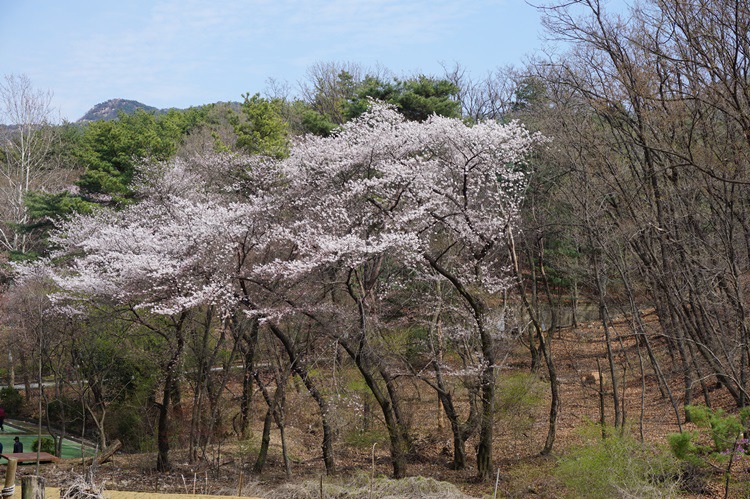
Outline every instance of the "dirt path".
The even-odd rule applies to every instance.
[[[113,491],[105,491],[104,496],[108,499],[166,499],[170,498],[183,499],[214,499],[218,498],[225,499],[261,499],[247,496],[217,496],[209,495],[177,494],[173,493],[165,494],[125,491]],[[60,489],[49,487],[45,489],[45,496],[51,498],[56,498],[60,497]],[[20,491],[11,497],[21,499]]]

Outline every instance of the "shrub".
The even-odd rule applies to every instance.
[[[675,433],[667,436],[668,441],[674,455],[683,462],[682,470],[684,490],[695,493],[703,493],[707,475],[720,464],[727,463],[726,478],[726,487],[730,486],[731,468],[732,462],[738,462],[738,466],[747,468],[747,464],[740,464],[750,452],[750,442],[743,435],[744,428],[746,428],[750,419],[750,408],[744,408],[736,415],[727,414],[720,409],[713,410],[705,406],[685,406],[686,419],[695,423],[701,431]],[[701,442],[709,442],[714,445],[706,445]]]
[[[7,416],[16,416],[20,415],[23,405],[23,397],[18,390],[12,387],[6,387],[1,389],[0,390],[0,405],[5,409]]]
[[[596,498],[625,497],[662,497],[675,495],[679,482],[679,470],[667,452],[638,442],[628,435],[619,436],[615,435],[616,431],[608,432],[613,435],[602,440],[599,426],[594,426],[590,431],[585,444],[574,448],[567,454],[560,458],[554,472],[556,476],[560,480],[579,497]]]
[[[679,459],[692,462],[695,464],[696,455],[701,452],[694,442],[695,438],[698,436],[698,432],[689,432],[685,432],[669,434],[667,437],[669,445],[674,455]]]
[[[504,427],[515,433],[525,432],[530,430],[536,420],[535,410],[543,403],[546,384],[533,374],[504,374],[497,379],[496,390],[496,395],[494,407],[496,421],[503,421]]]
[[[713,411],[709,408],[705,406],[686,406],[685,410],[689,420],[693,421],[699,428],[710,428],[710,435],[714,445],[714,452],[723,452],[729,450],[733,445],[739,433],[743,430],[743,425],[739,416],[729,415],[725,414],[723,410],[719,409]]]
[[[123,450],[130,452],[136,452],[151,451],[153,447],[153,438],[148,435],[144,426],[143,417],[138,408],[127,404],[113,404],[108,414],[107,425],[107,433],[110,440],[114,438],[120,439],[123,445]]]
[[[703,441],[709,440],[713,443],[713,447],[697,443],[701,436],[699,431],[669,434],[667,438],[673,453],[676,458],[696,464],[700,464],[701,460],[709,457],[723,461],[729,453],[738,450],[742,452],[747,451],[747,442],[743,440],[738,440],[748,422],[749,412],[744,408],[739,415],[729,415],[720,409],[714,411],[705,406],[686,406],[685,411],[689,420],[695,423],[698,428],[703,430],[704,436]],[[733,449],[736,441],[741,449]]]
[[[55,454],[55,448],[54,439],[47,437],[42,437],[41,442],[41,449],[39,449],[39,439],[34,440],[32,444],[32,451],[36,452],[38,449],[41,452],[46,452],[51,454]]]

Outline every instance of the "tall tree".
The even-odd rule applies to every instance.
[[[461,105],[457,98],[460,90],[452,81],[420,75],[415,78],[386,80],[373,76],[368,76],[354,88],[353,94],[344,105],[344,116],[348,119],[355,118],[367,110],[370,105],[370,100],[374,99],[394,105],[408,120],[419,121],[424,121],[434,114],[441,116],[453,118],[460,117]]]
[[[263,98],[258,94],[251,96],[246,93],[241,109],[241,115],[235,119],[234,126],[237,137],[237,147],[250,154],[260,154],[278,158],[282,158],[288,154],[288,125],[282,115],[282,100],[270,100]]]

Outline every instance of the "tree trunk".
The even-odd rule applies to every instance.
[[[389,395],[381,389],[374,376],[373,370],[369,367],[370,361],[366,358],[367,354],[361,350],[355,350],[348,341],[342,340],[340,343],[354,361],[357,366],[367,385],[370,389],[383,414],[389,436],[390,445],[390,449],[394,478],[404,478],[406,475],[406,460],[407,442],[403,439],[404,432],[397,420]]]
[[[530,335],[534,334],[539,338],[541,351],[548,370],[551,393],[551,403],[548,423],[548,434],[541,455],[548,455],[551,451],[556,437],[557,421],[560,405],[559,384],[551,348],[552,334],[548,334],[543,329],[540,322],[538,304],[529,301],[525,288],[517,254],[515,241],[512,231],[508,231],[508,247],[514,274],[515,283],[524,307],[531,321]],[[554,331],[557,326],[557,315],[554,309],[552,297],[544,269],[543,256],[543,250],[540,249],[539,265],[541,274],[544,279],[546,292],[552,316],[550,331]],[[538,244],[542,245],[541,239]]]
[[[280,429],[284,426],[278,411],[278,407],[284,396],[284,391],[283,382],[278,375],[276,381],[277,385],[273,399],[271,398],[257,371],[254,376],[259,387],[267,404],[268,408],[264,421],[260,451],[253,469],[255,473],[260,474],[264,467],[270,442],[270,434],[271,424],[275,418],[277,425]]]
[[[265,415],[260,448],[259,453],[253,468],[253,472],[257,474],[261,474],[266,462],[268,448],[270,443],[270,432],[272,421],[273,408],[269,406]]]
[[[9,349],[8,354],[8,382],[10,388],[15,388],[15,364],[13,358],[12,350]]]
[[[157,431],[157,444],[158,448],[157,463],[156,467],[158,472],[166,472],[170,470],[171,466],[169,460],[169,432],[169,408],[171,397],[172,373],[168,373],[165,381],[162,401],[159,405],[159,411]]]
[[[250,417],[250,411],[252,400],[253,377],[255,352],[258,339],[259,328],[259,324],[257,320],[253,320],[248,334],[243,334],[244,345],[243,382],[242,393],[240,397],[240,433],[242,438],[245,439],[249,437]]]
[[[475,396],[470,394],[470,414],[466,422],[463,424],[459,421],[459,417],[454,405],[450,392],[443,389],[438,385],[437,389],[439,397],[447,418],[450,423],[453,436],[453,456],[452,469],[461,470],[466,469],[466,455],[465,444],[468,439],[475,431],[479,420],[476,408],[476,403],[472,400]]]
[[[480,398],[481,402],[479,442],[477,448],[477,478],[482,481],[489,481],[494,473],[492,456],[495,386],[495,372],[494,343],[493,336],[487,326],[487,309],[485,304],[465,287],[458,277],[445,268],[434,258],[425,253],[424,258],[428,261],[431,267],[450,282],[455,290],[459,293],[473,313],[473,317],[479,336],[482,355],[480,378]]]
[[[25,352],[22,348],[19,354],[19,360],[22,373],[22,380],[24,385],[25,395],[28,400],[31,396],[31,386],[30,375],[26,356]]]
[[[159,412],[157,430],[157,445],[158,451],[156,467],[157,471],[164,472],[171,470],[171,464],[169,460],[170,440],[170,421],[169,416],[170,402],[174,394],[174,386],[178,379],[176,371],[179,364],[184,346],[184,338],[182,328],[185,318],[184,314],[175,325],[176,344],[175,349],[166,367],[162,401],[158,406]]]
[[[435,311],[431,325],[430,343],[433,357],[433,367],[435,374],[435,384],[429,383],[436,391],[438,398],[438,410],[440,415],[444,412],[450,424],[453,435],[453,458],[452,469],[463,470],[466,466],[466,460],[465,441],[475,432],[478,422],[475,397],[476,393],[472,390],[469,395],[470,411],[467,421],[463,425],[459,420],[459,416],[454,405],[452,395],[445,384],[443,373],[443,342],[442,325],[440,317],[442,306],[441,302]],[[439,296],[441,288],[440,280],[436,284],[436,291]],[[441,417],[438,421],[439,431],[441,428]]]
[[[485,362],[481,379],[481,410],[479,443],[477,447],[477,477],[482,481],[489,481],[492,477],[494,470],[492,462],[493,417],[494,415],[493,408],[495,389],[494,368],[490,360]]]

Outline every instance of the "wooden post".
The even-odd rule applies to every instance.
[[[15,490],[15,476],[18,462],[16,458],[9,458],[8,463],[6,469],[6,474],[5,478],[4,487],[2,490],[2,497],[8,497],[12,496]]]
[[[22,479],[22,494],[21,499],[45,499],[45,479],[40,476],[24,476]]]

